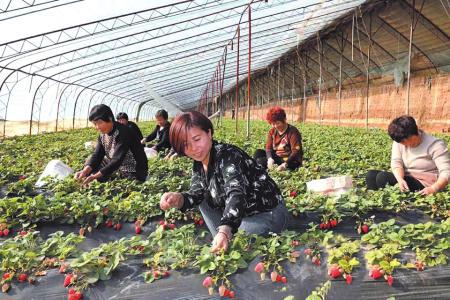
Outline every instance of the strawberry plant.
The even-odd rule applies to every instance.
[[[389,285],[392,285],[393,281],[393,273],[395,269],[402,265],[395,256],[400,253],[400,247],[396,244],[384,244],[381,248],[368,251],[365,256],[371,270],[369,274],[373,279],[377,279],[384,276]]]
[[[351,285],[352,279],[352,275],[351,275],[353,268],[359,265],[358,259],[354,256],[359,252],[360,246],[359,241],[350,242],[347,241],[342,243],[337,247],[334,247],[328,250],[328,275],[334,279],[338,278],[341,276],[343,276],[347,283]]]
[[[285,231],[279,235],[273,234],[265,239],[258,239],[255,244],[255,246],[261,257],[261,261],[254,270],[260,274],[262,280],[265,278],[265,273],[270,271],[272,282],[280,282],[287,283],[287,278],[283,276],[284,270],[280,263],[285,260],[288,260],[294,263],[300,255],[299,251],[295,250],[295,243],[293,242],[298,240],[298,234],[291,231]]]
[[[328,281],[322,284],[313,291],[312,292],[309,296],[307,296],[306,300],[325,300],[328,293],[331,287],[331,283],[332,282]]]
[[[255,258],[259,254],[259,250],[252,247],[251,239],[259,239],[255,236],[251,236],[247,235],[242,232],[238,232],[233,238],[227,251],[228,252],[222,251],[218,254],[211,253],[208,245],[203,246],[195,264],[200,270],[200,274],[208,274],[211,280],[213,286],[218,286],[223,291],[219,291],[219,294],[224,294],[226,290],[230,291],[225,287],[231,287],[232,285],[228,277],[236,272],[240,269],[247,268],[249,262]]]

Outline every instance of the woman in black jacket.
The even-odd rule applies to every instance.
[[[114,116],[110,108],[102,103],[93,107],[89,116],[89,121],[93,123],[95,127],[100,133],[95,151],[86,163],[83,169],[75,174],[75,178],[83,181],[84,186],[95,180],[106,181],[112,173],[118,171],[119,175],[126,178],[135,179],[139,181],[145,181],[148,171],[148,162],[144,150],[135,133],[126,126],[115,121]]]
[[[234,233],[239,229],[252,233],[265,235],[270,232],[279,232],[286,228],[288,214],[280,190],[264,168],[258,164],[246,153],[238,147],[228,144],[219,143],[213,140],[213,129],[211,121],[201,113],[193,111],[179,115],[173,122],[170,132],[170,140],[173,147],[178,154],[187,156],[194,159],[190,190],[183,193],[170,192],[163,195],[160,202],[160,207],[164,210],[174,207],[185,210],[198,205],[208,228],[214,236],[213,247],[211,251],[227,250],[229,241]]]
[[[155,128],[150,135],[143,139],[142,139],[141,143],[145,145],[147,143],[152,141],[156,139],[157,143],[151,147],[158,152],[162,150],[169,149],[171,148],[169,137],[169,132],[171,124],[168,120],[168,115],[167,111],[163,110],[158,110],[155,115],[156,120],[157,124]]]

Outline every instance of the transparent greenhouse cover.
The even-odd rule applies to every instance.
[[[98,103],[110,104],[116,114],[120,110],[128,111],[131,118],[135,118],[139,104],[151,115],[156,109],[165,108],[173,115],[180,110],[195,107],[208,82],[212,79],[218,63],[224,56],[224,50],[227,44],[226,68],[223,73],[225,91],[236,83],[237,41],[235,34],[240,18],[240,80],[246,77],[248,65],[248,16],[246,10],[249,1],[225,0],[221,1],[203,0],[194,1],[142,0],[125,1],[121,0],[0,0],[0,119],[15,120],[56,120],[58,113],[60,118],[86,118],[89,108]],[[360,4],[364,0],[270,0],[266,1],[255,1],[251,4],[252,52],[251,71],[264,68],[294,46],[332,21]],[[233,38],[233,49],[229,43]]]

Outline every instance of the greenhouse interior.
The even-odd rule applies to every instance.
[[[339,300],[450,299],[450,51],[450,0],[437,0],[0,0],[0,286],[0,299],[86,299],[222,299]]]

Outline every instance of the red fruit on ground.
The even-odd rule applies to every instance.
[[[20,282],[25,282],[27,280],[28,276],[27,274],[23,273],[19,275],[18,280]]]
[[[140,226],[136,226],[135,228],[135,232],[136,234],[140,234],[142,229],[141,228]]]
[[[115,224],[114,229],[115,227],[116,232],[117,231],[121,230],[122,226],[120,223],[116,223],[118,224]]]
[[[308,256],[311,255],[312,251],[310,248],[308,248],[304,250],[304,254]]]
[[[4,293],[8,292],[8,291],[10,288],[10,284],[6,283],[5,282],[2,286],[2,292]]]
[[[153,271],[153,277],[155,278],[159,278],[160,274],[159,271]]]
[[[295,197],[298,195],[296,191],[291,191],[290,194],[290,196],[294,198]]]
[[[204,220],[202,219],[201,218],[198,222],[198,225],[202,226],[204,224]]]
[[[106,220],[105,226],[109,228],[110,228],[114,225],[113,224],[112,220],[108,220],[107,222]]]
[[[205,278],[202,284],[205,288],[210,288],[208,287],[212,286],[212,278],[209,276]]]
[[[5,237],[9,235],[10,231],[7,227],[6,229],[3,230],[3,236],[5,236]]]
[[[229,294],[229,298],[234,299],[235,297],[235,292],[234,291],[230,291]]]
[[[287,283],[287,279],[284,275],[281,279],[281,281],[284,285],[285,284]]]
[[[365,234],[369,232],[369,226],[367,224],[363,224],[361,227],[361,230],[362,234]]]
[[[21,230],[19,234],[22,236],[23,236],[27,235],[27,231],[22,230],[22,232]]]
[[[281,282],[282,280],[282,276],[280,275],[279,274],[276,278],[276,282]]]
[[[170,229],[172,230],[176,228],[176,225],[174,224],[169,224],[169,229]]]
[[[11,275],[8,271],[7,273],[4,273],[2,277],[2,278],[6,280],[10,278]]]
[[[374,279],[378,279],[379,278],[383,275],[381,271],[378,269],[372,269],[369,275]]]
[[[346,277],[346,282],[349,286],[352,282],[352,276],[349,274],[347,274]]]
[[[70,294],[75,294],[76,290],[74,288],[70,288],[68,292]]]
[[[64,287],[66,287],[70,285],[73,277],[72,274],[68,274],[68,276],[67,274],[64,280]]]
[[[329,276],[335,279],[341,276],[341,272],[339,271],[339,267],[337,266],[334,266],[330,267],[330,268],[328,272]]]
[[[160,220],[159,223],[161,225],[165,225],[166,224],[165,220]]]
[[[260,273],[264,271],[264,264],[261,262],[259,262],[255,267],[255,272]]]
[[[167,271],[165,271],[163,275],[163,277],[167,277],[171,274]]]
[[[387,282],[389,286],[392,286],[394,279],[390,274],[387,278]]]
[[[330,223],[332,227],[336,227],[337,225],[337,221],[338,220],[334,219],[330,221]]]

